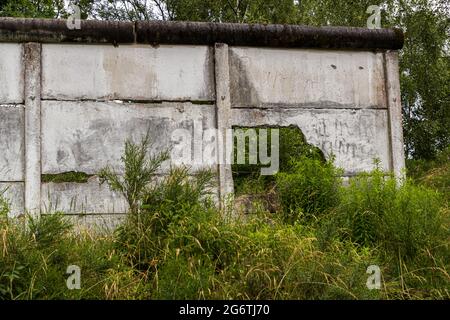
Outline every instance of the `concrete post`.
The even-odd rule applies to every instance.
[[[389,118],[391,153],[391,168],[397,178],[400,179],[404,178],[405,159],[402,123],[402,111],[400,90],[399,71],[399,59],[397,51],[387,51],[385,54],[385,64],[386,86],[387,101]]]
[[[231,122],[231,109],[230,86],[229,63],[228,45],[221,43],[215,43],[215,73],[216,95],[217,121],[218,135],[219,135],[217,149],[219,164],[219,192],[222,206],[225,204],[224,201],[228,201],[233,194],[233,181],[231,163],[229,160],[232,153],[232,136],[230,136]]]
[[[25,100],[25,198],[25,210],[32,215],[40,215],[41,181],[41,120],[40,116],[41,112],[41,44],[37,43],[25,43],[24,48],[25,80],[24,82],[25,86],[24,90]]]

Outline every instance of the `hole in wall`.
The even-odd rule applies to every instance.
[[[268,167],[268,165],[261,164],[259,144],[253,145],[258,157],[256,165],[254,158],[250,160],[251,143],[255,143],[255,135],[258,142],[262,134],[266,134],[268,154],[273,157],[271,145],[272,130],[278,130],[279,143],[278,156],[279,160],[277,172],[290,172],[294,163],[305,156],[317,159],[326,163],[326,158],[322,151],[317,147],[308,143],[302,131],[296,126],[292,125],[290,126],[233,127],[233,158],[232,171],[235,195],[235,208],[238,212],[246,214],[261,209],[273,213],[278,212],[280,208],[275,184],[276,174],[266,175],[261,175],[261,168]],[[245,142],[245,163],[238,163],[238,149],[242,148],[236,134],[239,129],[244,134]]]

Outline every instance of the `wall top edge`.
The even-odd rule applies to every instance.
[[[79,29],[68,29],[67,20],[61,19],[5,18],[0,18],[0,42],[83,43],[109,43],[114,45],[136,43],[156,45],[163,44],[198,45],[213,45],[217,43],[225,43],[232,46],[247,46],[270,47],[299,48],[375,50],[398,50],[403,47],[404,35],[400,29],[374,29],[347,27],[316,27],[296,25],[222,23],[197,22],[159,21],[142,21],[130,22],[114,21],[82,20]]]

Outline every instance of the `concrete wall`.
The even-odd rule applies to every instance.
[[[24,76],[23,47],[19,44],[1,43],[0,46],[0,150],[0,193],[3,189],[5,195],[11,202],[12,214],[18,214],[23,212],[24,206]]]
[[[95,221],[101,214],[110,219],[127,210],[126,202],[120,195],[110,192],[106,185],[100,186],[96,175],[101,168],[107,165],[122,171],[120,159],[125,139],[129,137],[137,138],[149,128],[154,141],[152,153],[175,144],[171,136],[176,129],[186,129],[195,136],[195,126],[200,124],[203,129],[217,128],[222,133],[233,126],[299,126],[309,142],[319,147],[328,156],[335,154],[337,165],[344,168],[346,177],[372,169],[374,157],[380,159],[383,168],[399,174],[404,164],[401,127],[400,95],[398,81],[398,59],[396,51],[353,50],[292,48],[271,48],[218,45],[164,45],[126,44],[115,46],[104,44],[69,44],[59,43],[25,44],[0,42],[0,190],[7,187],[6,195],[11,200],[14,214],[19,214],[26,209],[36,213],[62,210],[69,214],[85,213],[97,218],[84,219]],[[55,174],[77,170],[92,175],[86,183],[41,183],[41,174]],[[219,195],[224,196],[232,190],[230,165],[219,165]],[[163,164],[160,174],[165,175],[170,163]]]

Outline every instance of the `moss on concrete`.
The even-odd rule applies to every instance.
[[[87,174],[83,172],[79,172],[71,171],[70,172],[66,172],[55,174],[45,174],[41,175],[41,179],[42,183],[50,183],[48,182],[59,183],[69,182],[80,183],[87,183],[88,180],[92,175]]]

